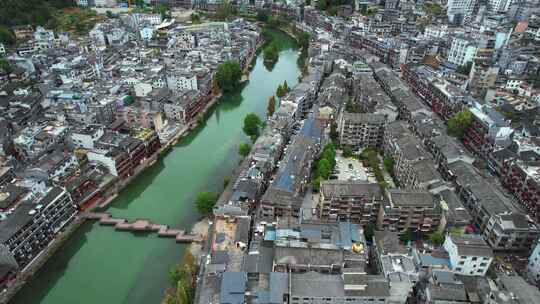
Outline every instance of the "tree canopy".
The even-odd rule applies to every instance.
[[[247,114],[244,120],[243,130],[245,134],[251,138],[253,142],[257,139],[260,134],[263,124],[262,120],[254,113],[249,113],[251,114]]]
[[[402,234],[400,237],[400,239],[403,243],[407,243],[413,240],[413,238],[412,231],[410,229],[406,229]]]
[[[228,61],[220,64],[216,73],[216,80],[219,87],[223,92],[229,92],[233,91],[239,87],[241,78],[242,76],[242,72],[239,63],[232,61]]]
[[[469,75],[470,72],[472,67],[472,62],[469,62],[457,67],[456,72],[465,75]]]
[[[336,155],[335,146],[332,144],[327,144],[324,148],[320,158],[316,163],[315,167],[313,180],[312,182],[313,190],[318,191],[320,186],[320,182],[329,178],[331,175],[336,165],[336,161],[335,159]]]
[[[443,244],[445,239],[445,237],[442,233],[436,232],[432,233],[434,234],[429,235],[429,239],[431,243],[435,246],[439,246]]]
[[[338,143],[339,139],[339,137],[338,126],[336,122],[332,121],[330,125],[330,133],[329,135],[331,139],[334,143]]]
[[[352,157],[353,155],[353,151],[351,147],[345,146],[345,148],[344,146],[342,150],[343,156],[344,157]]]
[[[268,45],[268,46],[264,48],[263,53],[263,57],[265,62],[274,63],[279,59],[279,46],[277,42],[273,42]]]
[[[6,59],[2,58],[0,58],[0,72],[4,73],[2,74],[7,74],[8,80],[10,82],[11,82],[10,75],[12,71],[12,68],[10,64]]]
[[[374,235],[376,226],[372,223],[368,223],[364,228],[364,235],[366,240],[370,242],[371,242]]]
[[[472,113],[468,109],[464,109],[466,110],[461,111],[456,114],[450,119],[448,121],[448,128],[447,130],[449,135],[456,137],[461,139],[465,134],[466,130],[469,128],[472,123]]]
[[[267,116],[270,117],[274,114],[276,106],[276,101],[274,95],[272,95],[269,99],[267,107]]]
[[[259,9],[258,11],[257,9],[257,20],[263,22],[267,22],[269,20],[270,14],[268,10],[263,9]]]
[[[250,145],[246,143],[241,143],[239,146],[239,154],[244,157],[248,156],[251,150],[251,145]]]
[[[353,113],[363,113],[363,111],[359,103],[354,102],[349,98],[345,106],[345,108],[346,112]]]
[[[28,24],[33,25],[44,25],[52,18],[56,10],[69,7],[75,7],[76,5],[75,0],[23,0],[25,1],[17,0],[2,0],[0,3],[0,25],[8,26],[9,27],[19,25],[24,25]]]
[[[285,80],[283,84],[279,85],[277,89],[276,94],[279,98],[281,98],[291,91],[290,87],[288,85],[287,81]]]
[[[14,34],[8,27],[0,25],[0,43],[2,43],[6,45],[13,45],[16,41],[15,35]]]
[[[213,209],[218,198],[218,194],[211,192],[200,192],[197,196],[195,204],[197,209],[201,214],[206,215],[212,213]]]
[[[394,166],[395,162],[393,158],[390,156],[386,157],[385,156],[383,163],[384,167],[386,170],[386,171],[391,173],[392,174],[393,174]]]

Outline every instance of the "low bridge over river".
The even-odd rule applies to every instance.
[[[147,219],[137,219],[133,222],[128,222],[128,220],[123,218],[114,218],[108,213],[84,212],[79,215],[84,219],[95,220],[99,220],[100,225],[109,226],[113,226],[115,230],[121,231],[142,232],[150,232],[157,233],[159,237],[175,238],[176,242],[179,243],[202,242],[203,238],[197,234],[188,234],[183,230],[169,228],[168,225],[156,224]]]

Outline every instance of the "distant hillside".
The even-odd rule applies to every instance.
[[[0,0],[0,25],[2,25],[10,27],[16,25],[30,24],[35,25],[46,25],[52,18],[57,9],[77,6],[74,0]]]

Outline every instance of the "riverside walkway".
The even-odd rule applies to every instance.
[[[128,222],[128,220],[123,218],[113,218],[109,213],[91,212],[84,212],[80,214],[80,218],[91,220],[98,220],[101,226],[114,226],[114,229],[120,231],[143,232],[150,232],[157,233],[159,237],[175,238],[177,243],[203,242],[203,238],[197,234],[186,234],[185,230],[176,229],[172,229],[165,225],[152,223],[150,220],[144,219],[137,219],[133,222]]]

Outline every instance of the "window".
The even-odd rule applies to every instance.
[[[457,264],[461,265],[464,265],[464,261],[461,261]]]
[[[481,263],[480,266],[483,267],[487,266],[487,263]]]
[[[463,271],[461,270],[463,269],[459,267],[458,266],[455,270],[459,272]]]
[[[477,257],[472,257],[472,261],[476,261],[477,259]]]

